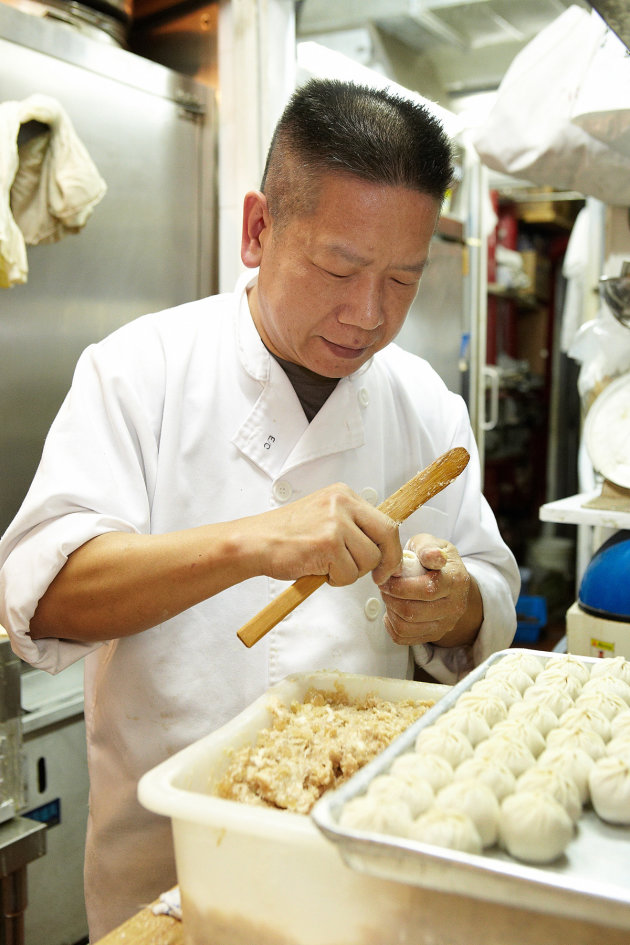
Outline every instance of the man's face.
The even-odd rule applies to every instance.
[[[410,189],[373,184],[348,175],[327,174],[322,178],[320,197],[314,212],[293,217],[278,231],[267,214],[258,234],[260,270],[257,285],[250,291],[249,302],[255,324],[266,346],[281,358],[302,365],[325,377],[344,377],[354,372],[398,334],[416,293],[438,217],[439,201]]]

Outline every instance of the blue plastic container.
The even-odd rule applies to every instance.
[[[541,632],[547,624],[547,605],[545,596],[525,595],[521,594],[516,603],[517,623],[517,628],[513,643],[526,642],[535,642],[539,639]]]

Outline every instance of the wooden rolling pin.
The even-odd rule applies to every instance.
[[[426,502],[445,488],[461,474],[469,460],[469,455],[465,448],[457,447],[445,453],[416,475],[378,506],[378,509],[399,524]],[[317,589],[326,583],[327,575],[302,576],[244,625],[237,633],[240,640],[248,647],[252,646]]]

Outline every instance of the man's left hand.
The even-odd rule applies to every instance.
[[[449,646],[472,642],[480,626],[483,613],[478,587],[467,570],[455,546],[448,541],[426,534],[415,535],[407,544],[406,550],[414,553],[417,558],[402,562],[398,573],[379,587],[386,606],[385,626],[393,641],[403,646],[435,642]]]

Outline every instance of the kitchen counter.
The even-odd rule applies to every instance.
[[[123,924],[93,945],[183,945],[183,929],[181,921],[170,916],[162,914],[156,915],[152,912],[153,903],[142,910]]]

